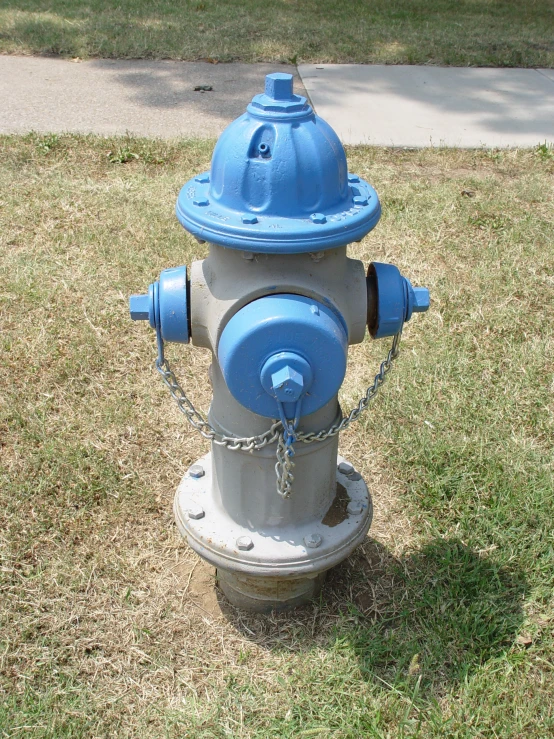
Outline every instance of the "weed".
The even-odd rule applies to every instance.
[[[127,146],[123,146],[114,151],[108,152],[108,159],[110,163],[115,164],[119,164],[128,163],[129,161],[138,160],[140,155],[134,152]]]
[[[554,158],[554,144],[545,142],[536,146],[535,150],[540,159],[545,160],[550,160]]]
[[[39,151],[47,154],[54,148],[59,145],[59,136],[56,134],[50,134],[43,136],[36,138],[36,146]]]

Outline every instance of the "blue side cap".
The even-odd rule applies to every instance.
[[[323,304],[299,295],[281,294],[263,297],[250,303],[237,312],[225,326],[218,344],[217,355],[222,372],[230,392],[237,401],[256,414],[270,418],[279,418],[277,399],[284,403],[287,418],[293,418],[294,402],[285,402],[289,389],[291,401],[302,397],[301,416],[308,415],[318,410],[336,395],[344,378],[347,359],[347,334],[342,320],[335,312]]]
[[[325,250],[360,240],[377,224],[381,213],[379,199],[374,189],[359,177],[348,173],[345,152],[335,132],[325,121],[316,115],[304,97],[294,94],[292,74],[276,73],[266,76],[265,92],[254,97],[246,112],[226,128],[215,146],[210,171],[203,173],[186,183],[178,197],[175,213],[181,224],[197,238],[230,248],[266,253],[295,253]]]
[[[401,330],[404,323],[409,321],[414,312],[426,312],[430,305],[429,289],[422,287],[413,287],[408,279],[402,276],[399,270],[395,265],[373,262],[368,269],[367,281],[368,291],[368,327],[373,338],[379,338],[393,336]]]
[[[160,328],[162,337],[165,341],[188,344],[190,338],[189,327],[189,302],[186,266],[173,268],[167,269],[161,272],[159,281],[151,284],[147,295],[131,295],[129,301],[130,313],[132,320],[148,320],[152,328]]]

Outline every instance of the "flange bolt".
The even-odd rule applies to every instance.
[[[309,548],[317,548],[321,545],[322,541],[322,536],[316,533],[314,533],[304,537],[304,544]]]
[[[197,464],[195,464],[190,467],[189,472],[190,477],[197,479],[203,477],[205,473],[204,469],[201,465]]]
[[[361,501],[352,501],[347,505],[347,510],[348,514],[353,515],[358,515],[362,513],[364,507]]]
[[[189,518],[194,520],[198,520],[202,519],[205,515],[205,511],[200,505],[194,504],[190,504],[187,509],[187,513]]]

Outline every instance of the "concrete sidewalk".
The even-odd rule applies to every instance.
[[[410,147],[444,146],[461,147],[532,147],[545,141],[554,142],[554,70],[474,68],[446,68],[423,66],[343,65],[300,65],[299,72],[318,113],[334,128],[344,143]]]
[[[35,57],[0,56],[0,133],[55,132],[97,133],[102,135],[125,134],[165,138],[182,137],[218,137],[229,123],[243,113],[248,102],[263,89],[265,75],[277,70],[295,74],[295,89],[301,94],[307,94],[294,67],[270,64],[213,64],[205,62],[94,60],[76,63],[69,60]],[[194,86],[211,86],[214,90],[205,92],[194,91]]]
[[[216,137],[235,118],[243,113],[252,96],[263,90],[264,76],[271,71],[288,71],[296,75],[295,91],[305,95],[307,90],[317,113],[329,122],[344,143],[408,147],[445,146],[480,147],[533,146],[545,141],[554,142],[554,70],[453,68],[365,65],[301,65],[298,70],[281,64],[219,64],[161,61],[93,60],[79,63],[53,58],[0,56],[0,133],[63,132],[140,135],[167,138],[183,136]],[[212,86],[212,91],[195,93],[194,86]]]

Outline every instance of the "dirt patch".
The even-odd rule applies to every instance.
[[[175,570],[175,574],[182,581],[183,593],[187,595],[188,601],[201,611],[213,617],[222,616],[222,608],[218,600],[218,594],[215,568],[206,562],[198,558],[192,568],[183,566]]]
[[[334,527],[343,522],[348,517],[347,506],[350,500],[347,492],[343,484],[337,483],[337,491],[334,499],[330,507],[322,520],[323,524],[329,527]]]

